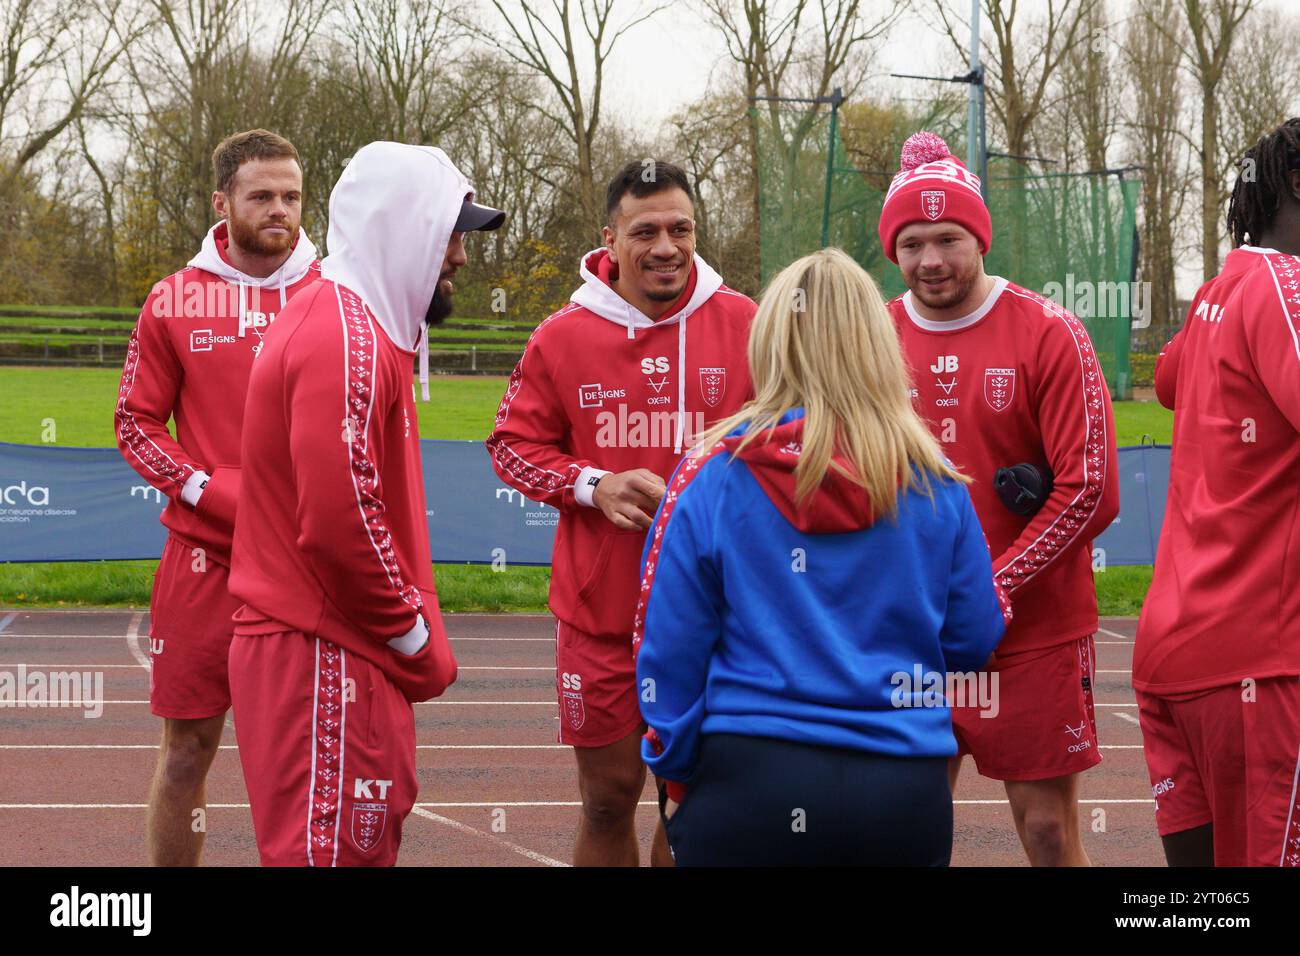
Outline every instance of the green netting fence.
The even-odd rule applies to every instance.
[[[1133,282],[1136,257],[1135,215],[1141,180],[1104,173],[1029,174],[1020,163],[992,158],[989,164],[988,200],[993,226],[993,241],[985,262],[986,271],[1053,298],[1084,321],[1103,366],[1113,398],[1130,396],[1129,346],[1134,309],[1142,301]],[[778,111],[776,122],[768,109],[752,113],[758,131],[759,213],[762,280],[764,284],[787,263],[826,244],[843,248],[873,276],[887,299],[907,291],[897,267],[885,257],[876,234],[880,211],[901,143],[892,144],[890,169],[864,169],[848,155],[838,128],[832,128],[830,111]]]

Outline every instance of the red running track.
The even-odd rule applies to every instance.
[[[448,615],[446,620],[460,666],[460,679],[442,700],[416,706],[420,798],[405,827],[400,865],[486,866],[557,865],[569,861],[577,811],[576,777],[571,749],[556,744],[553,621],[548,615]],[[0,721],[0,865],[112,866],[145,864],[144,835],[145,805],[161,724],[148,710],[147,614],[137,611],[0,611],[0,668],[102,672],[105,704],[97,718],[75,708],[6,708]],[[1104,619],[1097,640],[1095,699],[1103,762],[1082,779],[1080,806],[1085,847],[1095,865],[1163,865],[1130,681],[1134,619]],[[954,866],[1024,865],[1002,784],[978,776],[968,760],[956,793]],[[203,861],[209,865],[256,865],[258,857],[230,718],[208,781],[207,835]],[[649,784],[636,819],[646,862],[656,815]]]

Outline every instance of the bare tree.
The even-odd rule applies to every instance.
[[[795,181],[795,169],[810,133],[825,122],[823,111],[807,109],[792,120],[776,97],[825,98],[838,86],[850,97],[861,87],[870,58],[871,46],[908,9],[908,1],[886,5],[883,12],[873,17],[862,0],[703,0],[710,20],[723,38],[730,58],[738,68],[744,96],[755,107],[750,110],[749,147],[752,222],[760,223],[760,154],[764,135],[781,136],[782,149],[774,151],[784,165],[780,175],[787,186]],[[780,216],[787,221],[794,213],[795,196],[785,192]],[[748,275],[740,279],[752,287],[759,285],[759,262],[756,255]]]
[[[1183,216],[1189,167],[1187,140],[1183,137],[1180,106],[1184,90],[1183,74],[1178,70],[1186,40],[1179,32],[1179,0],[1136,0],[1122,45],[1121,62],[1132,90],[1132,107],[1125,127],[1131,161],[1143,168],[1139,225],[1140,245],[1140,273],[1150,290],[1146,305],[1151,321],[1148,343],[1158,347],[1171,337],[1177,321],[1175,274],[1177,224]],[[1169,26],[1157,30],[1156,24]]]
[[[624,13],[631,5],[615,0],[550,0],[546,3],[519,3],[492,0],[504,35],[498,38],[496,30],[479,27],[476,32],[496,45],[510,59],[543,79],[553,93],[557,108],[538,102],[535,107],[552,123],[554,128],[573,148],[571,164],[575,185],[565,188],[588,224],[604,219],[596,183],[595,145],[600,124],[606,68],[613,50],[622,36],[663,9],[661,5],[644,8],[632,15]],[[584,79],[584,59],[590,59],[590,79]]]
[[[65,6],[54,0],[3,0],[2,35],[3,47],[0,51],[0,149],[13,142],[13,158],[3,176],[7,183],[79,118],[95,98],[125,47],[138,32],[133,20],[124,14],[122,0],[78,0]],[[16,119],[21,130],[14,131]]]
[[[1201,175],[1201,232],[1203,277],[1206,281],[1218,272],[1220,259],[1222,199],[1224,192],[1224,176],[1220,164],[1220,115],[1219,88],[1225,74],[1238,30],[1246,16],[1256,5],[1259,0],[1182,0],[1190,44],[1186,49],[1186,57],[1201,95],[1200,140],[1197,148]]]
[[[199,242],[210,224],[210,155],[219,141],[242,124],[275,125],[274,116],[288,105],[280,87],[287,78],[299,72],[314,35],[332,0],[286,0],[274,9],[276,31],[254,30],[251,20],[269,13],[250,0],[150,0],[151,30],[128,48],[126,59],[140,108],[131,116],[129,134],[140,161],[174,164],[184,171],[185,187],[178,192],[164,190],[157,198],[172,221],[183,226],[189,245]],[[139,147],[147,141],[149,151],[162,147],[162,153],[144,155]]]
[[[1035,122],[1045,107],[1054,76],[1080,41],[1087,38],[1095,0],[1047,0],[1042,17],[1031,21],[1025,18],[1017,0],[983,0],[984,21],[993,34],[994,42],[987,52],[989,82],[987,88],[990,106],[1005,135],[1006,152],[1016,156],[1027,155]],[[942,28],[958,51],[965,55],[970,24],[952,12],[947,0],[934,0]]]
[[[447,95],[451,82],[449,70],[467,31],[453,15],[450,0],[349,0],[337,21],[337,32],[347,44],[353,67],[350,80],[355,96],[354,106],[382,119],[382,135],[397,141],[432,144],[460,118],[460,112]]]

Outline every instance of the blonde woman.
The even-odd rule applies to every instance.
[[[642,713],[650,728],[642,755],[661,782],[668,835],[678,865],[844,864],[947,865],[952,847],[952,807],[945,767],[956,750],[945,693],[949,674],[974,671],[984,665],[1004,631],[1004,606],[995,590],[989,553],[965,485],[910,405],[908,377],[892,322],[871,278],[843,252],[829,248],[792,263],[771,282],[754,320],[748,352],[756,398],[710,431],[675,472],[648,538],[634,640]]]

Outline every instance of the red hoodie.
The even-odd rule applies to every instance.
[[[427,310],[462,201],[473,189],[439,149],[373,142],[353,156],[330,196],[329,255],[322,264],[322,279],[279,317],[253,370],[243,445],[245,471],[230,581],[230,592],[246,603],[236,615],[236,635],[265,635],[292,629],[337,644],[379,667],[411,702],[437,696],[456,679],[456,664],[443,627],[433,580],[412,373]]]
[[[916,312],[910,292],[890,303],[905,356],[912,368],[914,405],[958,468],[973,479],[969,492],[992,553],[995,578],[1011,600],[1015,614],[997,651],[1000,655],[1051,647],[1095,633],[1098,622],[1090,543],[1117,516],[1119,503],[1113,411],[1100,365],[1082,322],[1054,302],[996,276],[994,286],[985,302],[971,315],[948,322],[932,322]],[[1006,509],[991,485],[998,468],[1024,462],[1051,468],[1055,488],[1037,513],[1028,519]]]
[[[129,341],[115,413],[116,442],[128,464],[170,499],[160,519],[172,534],[193,547],[202,547],[215,562],[228,566],[240,479],[240,440],[249,374],[265,330],[292,297],[320,277],[315,246],[302,231],[288,260],[268,278],[252,278],[238,271],[227,261],[227,225],[224,220],[210,229],[200,250],[185,269],[157,283],[146,300]],[[168,431],[168,420],[175,417],[176,438]]]
[[[1193,300],[1184,327],[1163,350],[1155,368],[1159,401],[1175,411],[1169,489],[1152,582],[1139,620],[1133,664],[1133,685],[1152,694],[1178,694],[1273,677],[1300,674],[1300,257],[1247,246],[1229,252],[1222,273],[1202,286]]]
[[[747,297],[724,286],[719,275],[697,255],[688,287],[666,317],[653,322],[615,292],[606,249],[588,252],[579,268],[585,284],[572,295],[572,302],[543,321],[533,333],[503,397],[487,447],[496,473],[509,485],[562,511],[553,550],[550,607],[560,620],[586,633],[615,638],[630,635],[639,593],[639,565],[646,532],[619,531],[592,502],[591,477],[644,467],[667,480],[696,435],[737,410],[752,394],[747,359],[748,332],[757,305]]]

